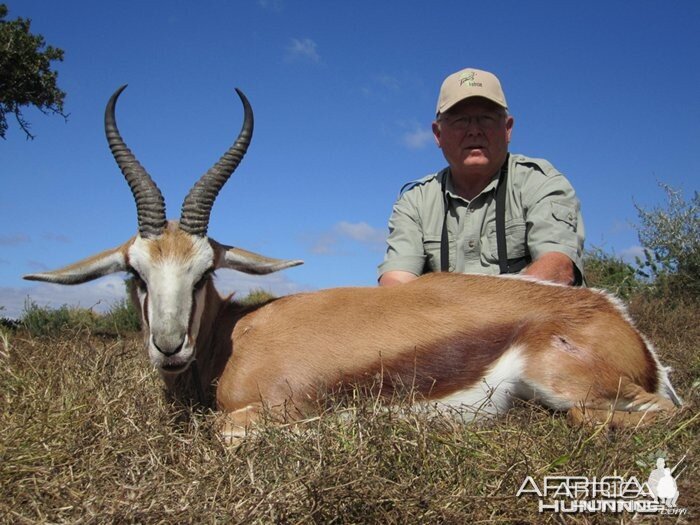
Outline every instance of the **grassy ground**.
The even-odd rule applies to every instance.
[[[656,426],[635,431],[568,427],[563,416],[524,403],[499,420],[478,424],[459,424],[447,416],[402,413],[398,410],[377,410],[372,400],[359,401],[342,410],[334,409],[334,399],[320,416],[294,428],[266,426],[236,450],[222,445],[213,431],[214,417],[208,412],[173,406],[164,400],[161,384],[142,354],[140,336],[97,335],[84,329],[63,330],[59,335],[34,337],[26,331],[5,329],[0,335],[0,523],[649,523],[700,523],[700,478],[698,474],[700,371],[698,306],[673,307],[648,300],[634,302],[631,309],[640,326],[655,343],[664,362],[674,368],[672,378],[687,406]],[[557,514],[539,514],[535,497],[515,497],[527,474],[539,481],[546,475],[599,476],[616,474],[646,480],[658,454],[665,454],[671,464],[685,457],[678,481],[679,505],[689,511],[683,518],[588,514],[563,517]]]

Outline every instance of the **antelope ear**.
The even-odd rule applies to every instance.
[[[70,285],[82,283],[93,280],[106,275],[126,270],[125,244],[123,245],[87,258],[75,263],[60,269],[44,273],[30,274],[22,277],[27,280],[38,281]]]
[[[245,250],[239,248],[223,246],[225,250],[221,267],[241,271],[250,274],[257,274],[259,275],[272,273],[281,270],[303,264],[303,260],[287,260],[270,258]]]

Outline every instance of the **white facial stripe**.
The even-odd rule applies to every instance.
[[[150,313],[147,307],[147,301],[146,303],[147,296],[147,292],[140,288],[137,291],[137,296],[139,301],[142,314],[142,318],[146,325],[146,326],[150,326],[151,322]]]
[[[181,244],[170,252],[167,250],[174,244],[158,239],[145,240],[138,237],[129,250],[129,261],[134,270],[141,276],[147,287],[147,292],[139,291],[139,298],[142,303],[142,311],[148,315],[149,335],[149,355],[156,366],[186,365],[193,358],[195,350],[194,346],[205,304],[205,288],[195,291],[195,285],[214,265],[214,252],[207,238],[189,236],[176,239],[177,243],[187,242],[192,244],[185,247]]]

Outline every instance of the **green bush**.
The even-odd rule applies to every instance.
[[[5,307],[0,305],[0,329],[14,330],[19,326],[19,322],[13,319],[8,318],[1,315],[5,308]]]
[[[260,288],[258,289],[254,289],[249,292],[248,295],[237,301],[243,304],[252,306],[265,303],[271,300],[276,298],[276,296],[265,290]]]
[[[636,205],[639,221],[637,228],[640,242],[644,250],[644,258],[636,258],[635,264],[631,264],[598,248],[587,251],[584,257],[584,264],[588,285],[605,289],[624,299],[628,299],[640,293],[672,303],[682,303],[700,298],[700,197],[696,191],[690,202],[684,199],[681,192],[665,184],[659,183],[666,195],[667,204],[649,209]]]
[[[95,323],[94,317],[96,314],[90,310],[79,308],[71,307],[64,305],[58,308],[43,307],[36,304],[34,301],[28,300],[25,304],[24,310],[21,320],[23,327],[31,334],[35,336],[43,336],[59,334],[68,330],[74,331],[84,328],[91,329]]]
[[[644,260],[638,259],[639,275],[650,282],[653,295],[671,298],[686,298],[697,299],[700,295],[700,196],[696,190],[691,201],[686,201],[681,192],[665,184],[659,183],[667,197],[666,206],[647,209],[635,204],[641,224],[637,227],[640,241],[645,250]]]
[[[124,300],[115,304],[107,313],[101,314],[88,309],[64,305],[58,308],[44,307],[38,305],[32,301],[27,301],[21,318],[19,322],[31,335],[41,337],[85,330],[95,334],[110,335],[120,335],[140,330],[140,321],[138,314],[129,301]]]
[[[124,298],[121,302],[115,303],[109,311],[98,318],[98,331],[108,333],[121,334],[125,333],[136,332],[141,329],[141,319],[138,312],[130,300]]]
[[[635,268],[618,257],[607,253],[597,247],[585,252],[584,264],[587,286],[604,289],[624,299],[628,299],[642,288],[644,284],[639,279]]]

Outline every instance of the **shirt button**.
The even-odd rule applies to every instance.
[[[468,244],[469,248],[474,248],[475,244],[474,240],[470,240]]]

